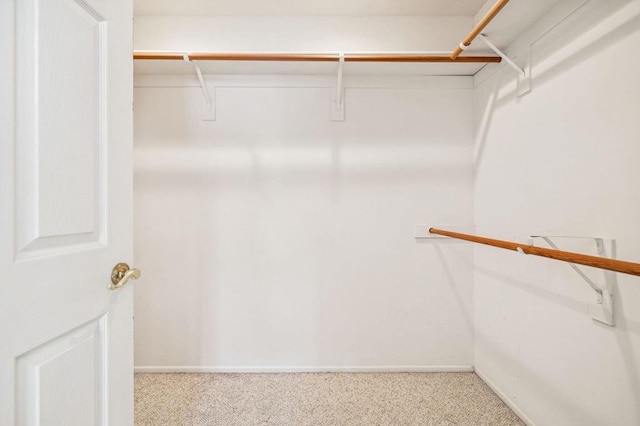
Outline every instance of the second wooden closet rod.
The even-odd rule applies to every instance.
[[[558,250],[532,246],[533,245],[522,244],[506,241],[453,232],[434,228],[430,228],[429,231],[431,233],[491,246],[520,252],[526,254],[534,255],[572,263],[579,264],[632,275],[640,276],[640,264],[624,261]]]

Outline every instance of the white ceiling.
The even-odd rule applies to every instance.
[[[306,15],[335,16],[410,16],[414,15],[437,16],[474,16],[487,0],[183,0],[179,1],[171,0],[134,0],[134,13],[139,16],[144,15],[164,15],[183,16],[200,15],[235,16],[302,16]]]

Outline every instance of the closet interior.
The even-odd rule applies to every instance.
[[[551,0],[348,2],[200,2],[185,3],[136,1],[134,28],[134,259],[145,275],[135,290],[135,369],[141,373],[473,372],[528,425],[631,425],[640,423],[640,204],[634,185],[640,177],[640,88],[637,57],[631,53],[640,42],[640,0]]]

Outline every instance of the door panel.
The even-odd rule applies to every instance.
[[[24,29],[16,34],[16,130],[17,134],[16,171],[17,187],[21,189],[16,194],[18,259],[41,254],[53,254],[81,246],[98,245],[104,243],[105,193],[105,102],[107,98],[105,77],[107,25],[105,19],[89,5],[79,0],[41,0],[17,2],[16,18],[18,27]]]
[[[132,283],[116,291],[107,290],[112,267],[120,261],[132,265],[132,0],[0,0],[0,157],[0,425],[102,425],[125,426],[133,424],[133,326]]]
[[[106,420],[104,403],[107,392],[105,378],[106,369],[104,351],[106,344],[105,326],[106,319],[104,316],[53,340],[17,358],[16,391],[17,406],[19,410],[16,414],[17,424],[26,426],[45,425],[93,424],[104,425]],[[62,375],[71,370],[76,372],[68,377]]]

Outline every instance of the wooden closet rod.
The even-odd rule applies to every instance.
[[[293,53],[187,53],[189,60],[247,61],[290,61],[313,62],[337,62],[340,58],[340,54],[315,54]],[[343,55],[346,62],[401,62],[424,63],[430,62],[439,63],[451,63],[455,62],[474,63],[498,63],[502,59],[497,56],[473,56],[461,57],[455,60],[448,56],[436,55],[400,54],[347,54]],[[150,52],[134,51],[133,60],[184,60],[185,53],[165,52]]]
[[[470,45],[473,41],[482,31],[497,15],[506,5],[510,0],[498,0],[497,2],[489,11],[472,30],[456,49],[453,52],[450,57],[453,60],[464,58],[462,57],[458,58],[465,48]]]
[[[562,261],[589,266],[632,275],[640,276],[640,264],[624,261],[617,260],[552,249],[538,247],[506,241],[475,236],[467,234],[453,232],[434,228],[430,228],[429,231],[431,233],[491,246],[521,252],[525,254],[535,255]]]

